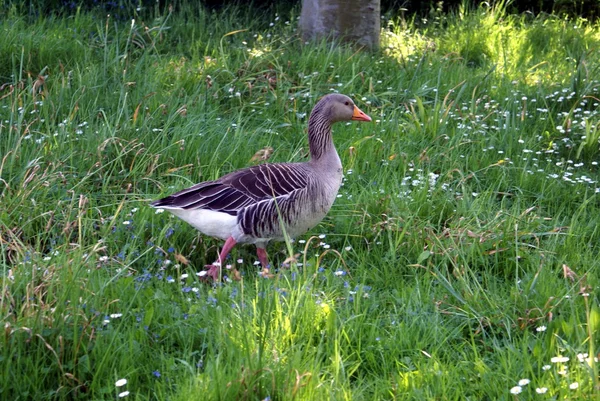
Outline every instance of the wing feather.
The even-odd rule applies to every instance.
[[[228,174],[215,181],[203,182],[152,203],[153,206],[158,207],[189,209],[206,209],[235,215],[241,210],[249,206],[274,197],[288,196],[295,192],[306,188],[308,184],[307,167],[305,163],[281,163],[279,164],[264,164],[241,170]]]

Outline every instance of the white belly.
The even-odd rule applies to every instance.
[[[161,207],[185,221],[204,234],[210,236],[220,238],[225,240],[229,238],[232,234],[237,225],[237,217],[225,213],[201,209],[188,210],[179,208],[173,208]]]

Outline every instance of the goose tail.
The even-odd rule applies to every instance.
[[[175,198],[173,196],[169,196],[164,198],[156,200],[150,203],[151,206],[155,208],[170,209],[180,209],[182,208],[174,204],[174,202]]]

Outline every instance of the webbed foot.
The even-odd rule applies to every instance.
[[[208,281],[211,277],[214,282],[218,282],[220,280],[220,276],[221,268],[218,264],[214,264],[210,265],[206,265],[204,266],[204,270],[198,273],[198,275],[201,280],[205,280]]]

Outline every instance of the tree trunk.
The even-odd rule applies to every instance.
[[[380,33],[380,0],[303,0],[299,26],[304,40],[311,40],[330,37],[337,38],[349,43],[370,48],[378,48]]]

